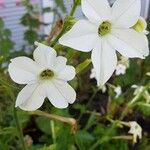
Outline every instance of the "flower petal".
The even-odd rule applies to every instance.
[[[55,80],[54,83],[57,89],[59,89],[59,90],[63,95],[67,101],[67,102],[71,104],[75,102],[74,101],[76,100],[76,93],[74,89],[66,82],[59,80]]]
[[[32,111],[37,109],[42,106],[43,103],[45,98],[46,98],[45,90],[44,89],[42,85],[36,84],[29,84],[31,85],[26,85],[21,91],[18,95],[16,102],[16,107],[18,106],[22,109],[28,111]]]
[[[13,59],[12,58],[10,65],[9,63],[8,71],[12,80],[17,83],[19,84],[23,84],[32,83],[36,81],[37,79],[36,80],[36,75],[38,71],[38,67],[36,63],[31,59],[26,57],[18,57]]]
[[[139,33],[135,31],[132,29],[115,29],[112,31],[112,35],[109,36],[109,42],[112,46],[115,49],[120,52],[123,56],[131,58],[137,57],[140,58],[145,58],[143,57],[148,56],[149,52],[148,42],[147,38],[143,33]]]
[[[47,82],[46,85],[47,96],[49,100],[52,104],[53,105],[58,108],[64,108],[68,107],[68,104],[67,99],[62,95],[65,94],[69,94],[67,93],[60,93],[62,92],[58,89],[61,87],[57,88],[52,82]]]
[[[52,48],[43,44],[36,42],[34,43],[38,46],[35,50],[33,54],[35,61],[40,65],[44,67],[52,67],[55,63],[56,55],[57,55],[55,50]]]
[[[79,20],[79,21],[75,23],[75,24],[70,31],[69,31],[60,38],[59,43],[66,46],[79,50],[85,52],[91,51],[93,48],[98,35],[97,32],[97,27],[88,21],[84,20]]]
[[[65,80],[63,81],[68,81],[72,80],[75,76],[76,72],[75,74],[75,68],[73,66],[67,65],[66,64],[65,68],[58,72],[58,74],[56,74],[56,79]]]
[[[66,58],[62,56],[58,56],[56,59],[56,63],[54,69],[55,71],[59,71],[63,70],[66,66],[67,60]]]
[[[95,47],[92,52],[92,62],[94,66],[94,69],[96,73],[96,77],[98,86],[102,86],[106,83],[113,73],[116,67],[117,63],[117,57],[114,49],[110,46],[106,40],[107,39],[102,39],[102,41],[98,41]]]
[[[109,20],[111,16],[111,10],[109,4],[107,0],[82,0],[81,2],[82,10],[86,17],[92,22],[98,23],[102,20]]]
[[[140,16],[141,6],[141,0],[116,0],[116,1],[113,6],[112,9],[112,13],[113,21],[115,25],[115,26],[124,27],[128,28],[134,25],[137,21]]]

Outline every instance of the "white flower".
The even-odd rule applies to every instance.
[[[92,79],[96,78],[96,74],[93,67],[91,70],[90,79]]]
[[[141,0],[116,0],[111,8],[107,0],[82,0],[81,3],[83,12],[88,19],[89,20],[81,20],[77,21],[70,31],[68,32],[59,40],[60,44],[79,50],[79,51],[88,52],[92,50],[92,62],[94,66],[96,73],[97,84],[102,86],[106,83],[113,73],[117,65],[117,61],[116,50],[124,56],[130,58],[136,57],[143,58],[149,54],[148,41],[146,35],[138,32],[131,27],[136,23],[140,16],[141,6]]]
[[[122,75],[126,73],[126,69],[127,69],[125,65],[122,64],[118,64],[116,68],[116,70],[115,74],[117,75],[121,75],[122,73]]]
[[[114,92],[116,93],[116,98],[117,98],[122,94],[122,90],[120,86],[118,86],[114,88]]]
[[[149,76],[150,76],[150,72],[147,72],[146,75]]]
[[[43,103],[45,98],[47,97],[54,106],[58,108],[66,108],[68,105],[68,103],[72,103],[71,104],[75,101],[76,97],[76,93],[74,89],[66,82],[73,79],[75,75],[75,68],[66,64],[67,60],[66,58],[61,56],[57,56],[56,51],[50,47],[47,46],[36,42],[37,47],[38,46],[35,50],[33,54],[34,60],[31,59],[26,57],[19,57],[12,59],[8,69],[10,76],[12,80],[19,84],[27,84],[21,91],[18,95],[17,97],[16,104],[16,108],[18,105],[21,109],[30,111],[38,109]]]
[[[137,138],[141,139],[142,137],[142,129],[140,125],[136,122],[135,121],[131,121],[130,123],[129,121],[130,129],[128,133],[133,134],[133,142],[136,143],[137,142]]]
[[[107,91],[106,85],[103,85],[101,89],[103,94],[104,93]]]

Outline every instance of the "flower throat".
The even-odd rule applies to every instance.
[[[54,72],[52,70],[48,69],[47,69],[43,71],[42,71],[40,75],[40,79],[45,80],[51,79],[54,75]]]
[[[106,35],[110,32],[112,25],[109,21],[103,21],[99,26],[98,30],[98,34],[101,36],[105,36]]]

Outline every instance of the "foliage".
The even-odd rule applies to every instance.
[[[4,59],[6,57],[8,57],[9,53],[9,52],[13,47],[13,42],[11,40],[11,31],[9,29],[5,28],[3,20],[0,18],[0,64],[3,58]]]

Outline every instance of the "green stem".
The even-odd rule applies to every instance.
[[[67,25],[63,25],[62,29],[61,30],[54,40],[52,42],[50,45],[52,47],[54,47],[58,41],[60,37],[64,34],[67,28]],[[76,1],[74,0],[72,8],[70,11],[69,16],[73,16],[78,5],[79,1],[79,0]]]
[[[23,134],[20,123],[19,122],[19,121],[16,108],[14,106],[14,117],[16,125],[18,132],[18,136],[22,145],[22,150],[27,150],[25,143]]]
[[[143,88],[131,101],[127,104],[125,108],[122,112],[120,119],[121,120],[125,119],[124,118],[128,113],[131,107],[135,106],[135,104],[142,96],[144,92],[149,86],[149,83],[147,86],[143,87]]]
[[[80,0],[74,0],[72,8],[69,14],[71,16],[73,16],[78,5],[79,1]]]
[[[53,143],[54,145],[54,149],[56,150],[56,136],[55,129],[55,125],[53,120],[50,121],[50,122],[52,134]]]
[[[89,100],[86,106],[87,107],[89,107],[91,104],[96,95],[100,89],[98,87],[94,92],[90,99]]]
[[[68,27],[63,25],[62,29],[61,30],[54,40],[52,42],[50,45],[52,47],[54,47],[61,36],[63,35],[67,28]]]
[[[53,114],[49,114],[49,113],[38,110],[35,111],[29,112],[27,112],[31,115],[35,115],[42,116],[52,119],[60,121],[68,124],[71,125],[71,133],[75,133],[77,128],[77,123],[75,119],[73,118],[69,118],[57,115]]]

